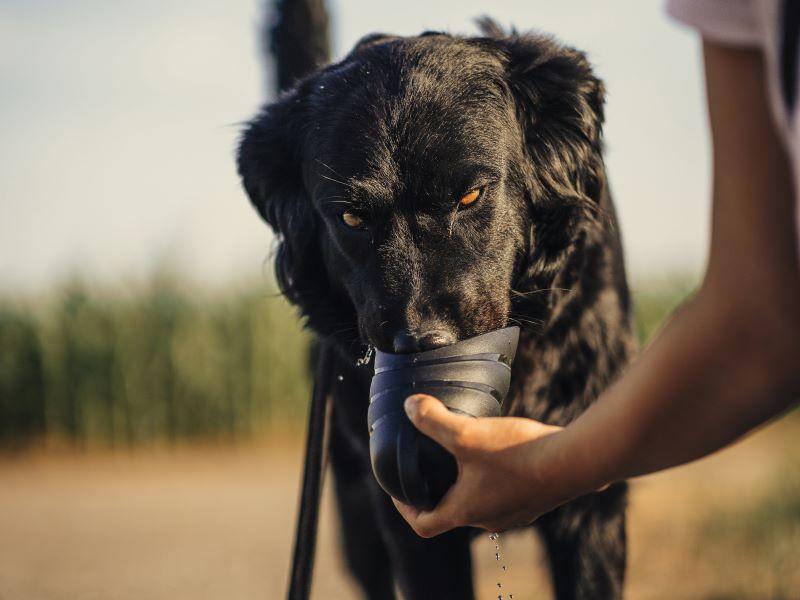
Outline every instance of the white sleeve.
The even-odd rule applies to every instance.
[[[667,13],[675,19],[695,28],[702,36],[714,41],[727,44],[746,46],[757,46],[761,44],[762,35],[757,4],[758,0],[667,0],[666,7]]]

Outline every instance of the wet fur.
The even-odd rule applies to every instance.
[[[238,156],[239,175],[254,206],[280,238],[275,267],[282,292],[299,308],[318,343],[332,349],[316,372],[342,375],[324,383],[333,404],[330,450],[348,565],[368,598],[393,598],[395,581],[406,598],[473,598],[468,529],[425,540],[416,536],[400,517],[370,472],[366,419],[371,369],[354,366],[367,342],[389,350],[394,332],[436,324],[463,338],[512,323],[523,329],[505,412],[563,425],[576,418],[618,375],[634,352],[629,300],[618,233],[602,157],[603,88],[583,54],[544,36],[507,34],[487,20],[480,38],[461,38],[433,32],[412,39],[378,35],[365,38],[343,61],[305,74],[276,101],[266,106],[244,129]],[[620,598],[625,570],[625,483],[556,509],[533,525],[547,546],[557,598]],[[492,190],[477,213],[452,214],[459,229],[445,232],[446,198],[457,197],[459,171],[451,166],[487,162],[495,169]],[[337,196],[368,214],[375,224],[368,238],[338,229],[324,197]],[[400,132],[408,137],[385,153],[379,150]],[[374,197],[363,197],[373,184]]]

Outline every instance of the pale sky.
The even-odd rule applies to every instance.
[[[255,0],[139,0],[131,3],[94,0],[0,0],[0,290],[38,291],[74,272],[112,282],[145,276],[154,265],[167,259],[199,280],[219,283],[262,272],[272,239],[240,190],[233,162],[238,123],[248,118],[263,99],[269,78],[259,62],[257,32],[260,4]],[[644,280],[703,269],[708,239],[709,158],[699,45],[693,34],[666,19],[661,0],[487,0],[431,1],[338,0],[331,3],[336,57],[341,57],[362,35],[377,31],[410,35],[429,29],[474,33],[473,18],[485,14],[521,30],[540,29],[586,51],[607,87],[607,160],[622,227],[628,264],[635,279]]]

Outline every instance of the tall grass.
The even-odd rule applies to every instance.
[[[177,277],[158,273],[149,283],[125,290],[105,289],[76,280],[61,286],[41,300],[0,299],[0,445],[13,446],[43,439],[59,439],[74,444],[128,445],[187,438],[235,438],[262,433],[278,423],[295,422],[305,414],[310,388],[306,354],[310,336],[302,331],[293,309],[264,282],[214,292],[186,285]],[[667,312],[685,295],[685,287],[674,287],[641,294],[637,306],[637,324],[642,337],[648,337]]]
[[[190,437],[233,437],[251,434],[277,423],[295,420],[304,413],[309,390],[306,350],[310,337],[302,332],[291,308],[274,291],[261,285],[216,295],[186,286],[174,278],[156,277],[151,283],[132,292],[100,290],[77,281],[64,286],[40,302],[0,301],[0,444],[14,445],[45,436],[77,443],[134,444],[161,439],[175,440]]]

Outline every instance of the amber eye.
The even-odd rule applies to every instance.
[[[477,188],[470,191],[461,197],[459,201],[459,206],[468,206],[472,204],[477,201],[481,194],[481,188]]]
[[[364,227],[364,222],[362,218],[353,213],[349,212],[343,212],[341,218],[345,225],[351,228],[356,229]]]

